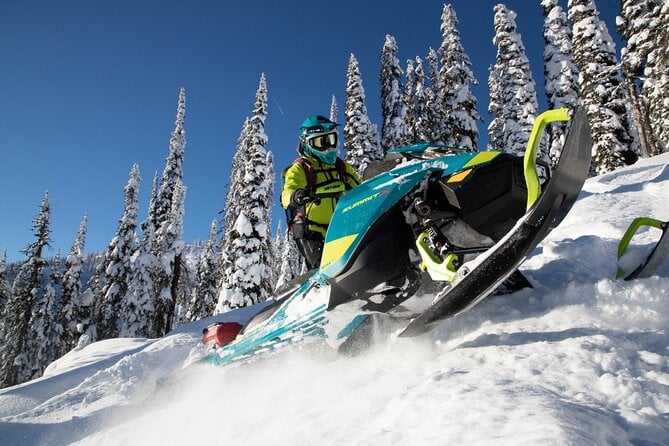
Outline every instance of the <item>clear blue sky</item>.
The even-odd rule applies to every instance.
[[[123,189],[133,162],[141,169],[140,221],[144,219],[154,172],[162,173],[175,116],[179,87],[186,87],[187,103],[184,182],[187,187],[184,240],[207,239],[211,222],[223,207],[233,150],[244,120],[251,112],[260,74],[265,72],[269,93],[269,112],[266,124],[270,150],[274,153],[277,174],[294,158],[299,124],[308,114],[328,114],[332,95],[337,97],[341,122],[345,101],[346,70],[351,52],[359,59],[370,117],[380,128],[379,95],[379,56],[386,33],[396,38],[403,67],[407,58],[425,57],[430,47],[440,47],[440,22],[443,0],[381,1],[343,0],[332,2],[272,1],[192,1],[7,0],[0,3],[0,253],[6,248],[10,262],[25,258],[19,251],[35,240],[30,229],[45,191],[50,190],[52,249],[47,255],[68,254],[84,213],[90,216],[86,252],[103,250],[112,238],[123,209]],[[474,90],[485,122],[479,128],[483,135],[489,120],[487,78],[496,50],[492,43],[494,0],[453,0],[463,44],[471,59],[480,86]],[[540,1],[514,0],[504,3],[518,13],[517,21],[539,89],[543,88],[541,17]],[[618,39],[614,26],[619,1],[598,0],[598,6],[614,38]],[[272,226],[284,217],[277,204]]]

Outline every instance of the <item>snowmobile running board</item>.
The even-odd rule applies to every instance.
[[[669,222],[665,222],[655,219],[647,217],[637,217],[630,225],[619,243],[618,252],[618,262],[626,252],[630,242],[633,237],[638,231],[640,227],[645,226],[653,227],[661,230],[662,234],[647,259],[633,271],[630,274],[626,275],[625,271],[618,267],[616,278],[618,279],[622,278],[627,281],[639,278],[647,278],[653,276],[666,261],[669,257]]]
[[[561,222],[575,202],[587,177],[590,167],[592,140],[584,110],[580,108],[575,111],[565,144],[554,172],[541,194],[534,162],[540,136],[546,123],[562,119],[567,112],[563,109],[546,112],[538,117],[531,135],[525,157],[525,175],[528,188],[528,211],[505,236],[486,252],[470,262],[463,265],[458,271],[451,287],[441,293],[431,305],[411,322],[398,336],[403,337],[415,336],[428,332],[440,321],[453,316],[471,307],[489,295],[514,272],[551,230]]]

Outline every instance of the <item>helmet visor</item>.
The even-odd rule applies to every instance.
[[[315,150],[322,152],[327,151],[333,149],[337,147],[338,137],[336,131],[331,133],[321,134],[317,134],[306,137],[306,141],[309,146]]]

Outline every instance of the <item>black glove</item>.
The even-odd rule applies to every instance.
[[[307,203],[310,199],[309,195],[308,195],[306,190],[302,189],[298,189],[293,192],[293,193],[291,197],[291,201],[294,206],[296,207],[301,206]]]

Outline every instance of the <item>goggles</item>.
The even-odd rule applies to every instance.
[[[337,147],[338,140],[338,136],[336,130],[329,133],[318,133],[313,135],[309,135],[304,138],[306,143],[313,149],[322,152],[328,151]]]

